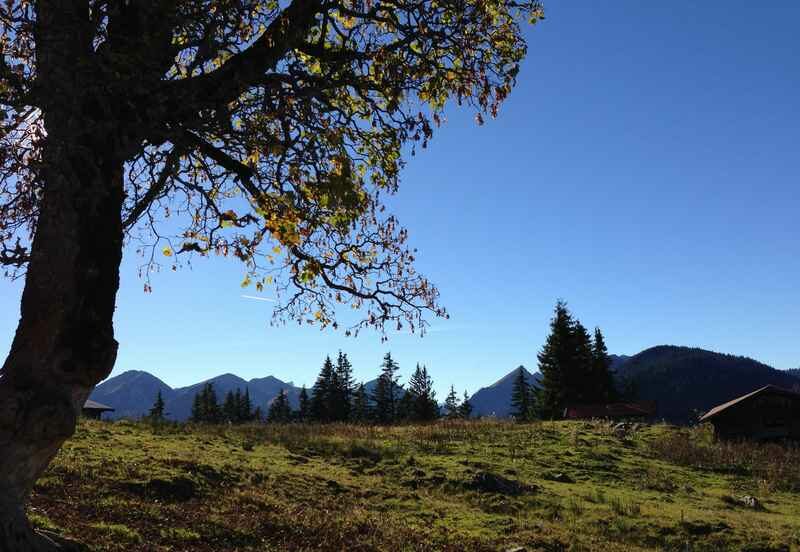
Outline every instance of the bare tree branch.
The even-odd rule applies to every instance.
[[[123,228],[128,229],[136,223],[157,198],[167,193],[167,185],[170,179],[176,175],[178,161],[184,150],[176,146],[168,153],[161,171],[158,178],[150,187],[147,191],[131,209],[123,220]]]
[[[255,43],[230,58],[218,70],[196,77],[166,82],[159,93],[162,105],[167,106],[171,113],[182,113],[185,106],[190,106],[194,110],[215,107],[221,103],[232,101],[248,88],[257,84],[265,73],[275,69],[287,52],[301,45],[314,23],[324,3],[320,0],[292,0],[291,4],[269,25]],[[166,117],[171,118],[170,112]]]

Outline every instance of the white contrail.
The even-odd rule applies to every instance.
[[[251,299],[261,301],[272,302],[276,302],[276,300],[274,299],[263,297],[254,296],[248,295],[241,295],[242,298]]]

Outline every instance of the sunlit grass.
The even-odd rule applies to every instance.
[[[530,550],[683,550],[800,549],[800,496],[791,485],[780,484],[776,470],[749,444],[749,470],[729,470],[724,463],[688,461],[692,447],[731,447],[710,442],[704,433],[661,426],[646,427],[620,438],[607,423],[548,422],[520,425],[493,420],[385,428],[354,425],[262,425],[213,427],[169,424],[154,428],[145,424],[82,422],[74,438],[66,444],[34,492],[32,518],[39,527],[65,532],[102,550],[317,550],[417,550],[494,551],[523,546]],[[757,496],[764,508],[754,511],[738,501],[745,494]],[[685,451],[673,451],[663,444],[682,438]],[[791,450],[771,454],[783,467]]]

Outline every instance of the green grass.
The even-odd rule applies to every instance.
[[[352,426],[269,425],[230,427],[163,426],[83,421],[37,486],[30,507],[35,524],[88,543],[96,550],[157,551],[374,551],[501,551],[520,546],[528,550],[800,550],[800,490],[793,484],[792,450],[771,449],[769,458],[745,444],[738,448],[710,443],[707,433],[660,426],[646,427],[621,440],[603,423],[561,422],[518,425],[497,421],[440,423],[431,425],[387,428]],[[737,500],[744,495],[757,496],[764,509],[750,509]],[[728,457],[738,454],[747,461],[741,466]],[[770,458],[780,458],[780,466],[769,468]]]
[[[104,534],[115,542],[121,545],[138,544],[142,542],[140,534],[135,530],[123,524],[115,523],[97,522],[90,525],[91,528]]]

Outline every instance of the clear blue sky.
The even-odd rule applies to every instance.
[[[428,150],[410,161],[400,193],[391,203],[420,250],[419,267],[439,285],[452,318],[433,322],[434,330],[425,338],[400,335],[381,345],[378,335],[364,332],[357,340],[307,327],[269,328],[270,304],[241,298],[242,268],[231,260],[197,261],[192,270],[156,275],[153,294],[143,294],[132,250],[126,251],[116,321],[120,352],[115,371],[146,369],[176,387],[230,371],[249,379],[269,375],[311,385],[325,355],[340,348],[350,354],[358,379],[373,379],[384,352],[390,349],[407,375],[417,361],[427,364],[441,396],[451,383],[471,391],[492,382],[519,364],[534,368],[555,300],[563,297],[586,326],[603,328],[611,352],[629,355],[656,344],[690,345],[753,357],[782,369],[800,365],[800,46],[799,2],[615,2],[550,0],[546,5],[547,21],[527,31],[530,50],[517,87],[497,119],[477,128],[469,111],[453,111]],[[0,349],[7,349],[18,317],[19,284],[0,283]]]

